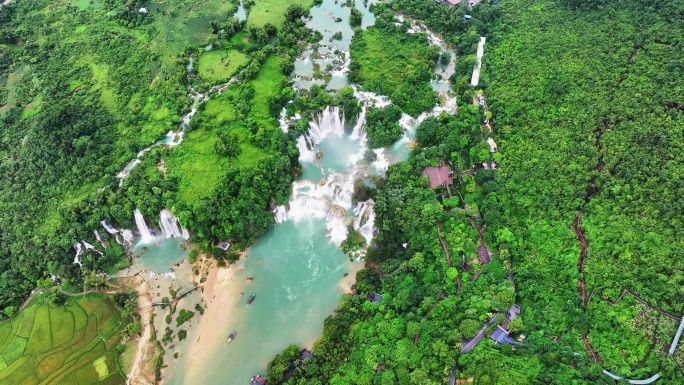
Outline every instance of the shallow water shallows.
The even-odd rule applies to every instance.
[[[287,221],[277,224],[250,249],[247,258],[243,260],[246,269],[236,271],[235,279],[240,282],[244,293],[222,329],[216,331],[215,339],[220,339],[221,343],[194,378],[187,378],[181,364],[167,383],[176,385],[187,384],[247,384],[252,374],[259,372],[265,374],[266,364],[289,344],[309,345],[320,336],[325,318],[333,312],[342,294],[338,286],[345,273],[351,271],[349,259],[326,237],[325,221],[319,218],[302,221]],[[230,344],[223,342],[232,330],[239,332],[234,341]],[[256,300],[250,305],[245,304],[249,293],[256,293]],[[247,282],[248,277],[254,278],[251,282]]]

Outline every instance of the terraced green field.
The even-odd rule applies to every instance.
[[[25,310],[11,322],[0,323],[0,385],[32,385],[65,384],[83,385],[104,384],[123,384],[125,376],[117,363],[117,357],[112,348],[119,343],[122,324],[119,311],[109,297],[91,294],[77,298],[71,298],[66,305],[57,307],[45,304],[35,303]]]

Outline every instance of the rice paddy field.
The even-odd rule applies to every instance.
[[[82,297],[71,297],[65,306],[53,306],[36,302],[27,308],[11,321],[0,324],[0,385],[41,385],[56,384],[82,385],[105,384],[123,384],[125,377],[117,361],[117,354],[112,350],[120,341],[122,324],[119,311],[111,299],[102,295],[90,294]]]

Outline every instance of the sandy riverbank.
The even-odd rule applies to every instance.
[[[356,261],[354,262],[349,262],[347,268],[348,272],[346,276],[339,282],[338,286],[341,291],[345,294],[353,294],[353,287],[356,283],[356,276],[357,272],[365,267],[365,263],[360,261]]]
[[[127,385],[151,385],[155,383],[154,366],[154,361],[157,353],[155,345],[151,339],[151,332],[150,319],[152,310],[150,307],[152,303],[152,299],[150,293],[150,286],[148,282],[140,276],[137,276],[129,279],[136,282],[127,282],[128,285],[134,285],[135,289],[138,293],[138,312],[141,316],[141,335],[136,339],[135,350],[135,357],[130,369],[128,375]]]
[[[238,301],[241,297],[240,288],[235,278],[235,271],[245,268],[243,262],[226,268],[219,268],[215,266],[215,262],[212,260],[202,295],[202,300],[206,307],[205,313],[201,317],[200,322],[194,328],[191,341],[189,342],[187,351],[185,383],[197,383],[192,380],[202,373],[204,367],[203,362],[207,362],[207,356],[218,349],[225,341],[223,335]]]

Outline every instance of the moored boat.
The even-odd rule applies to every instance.
[[[238,332],[234,331],[228,336],[227,341],[228,343],[232,342],[235,337],[236,337],[237,333]]]
[[[247,304],[251,304],[254,300],[256,296],[253,292],[248,298],[247,303]]]
[[[254,374],[251,379],[250,381],[250,385],[264,385],[266,382],[266,378],[263,376],[259,374]]]

